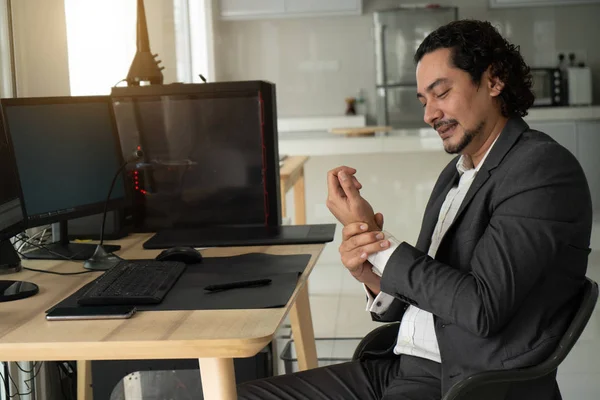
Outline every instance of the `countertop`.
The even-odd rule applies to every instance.
[[[279,153],[289,155],[308,155],[313,156],[339,154],[394,153],[402,152],[437,151],[443,150],[442,142],[436,132],[430,128],[421,129],[400,129],[391,131],[386,134],[378,133],[373,136],[361,137],[347,137],[343,135],[336,135],[325,132],[295,132],[279,134]]]
[[[332,117],[316,117],[279,119],[285,129],[279,129],[279,153],[289,155],[306,155],[313,156],[343,154],[392,153],[433,151],[443,151],[442,142],[437,134],[432,128],[428,127],[413,129],[395,129],[387,133],[377,133],[373,136],[361,137],[348,137],[344,135],[331,134],[327,131],[332,127],[365,126],[364,116],[343,117],[334,116]],[[525,117],[525,121],[532,124],[589,121],[594,120],[600,121],[600,106],[587,106],[583,107],[559,107],[533,108],[529,110],[529,115]]]
[[[584,106],[562,107],[545,107],[531,108],[528,115],[524,118],[528,122],[547,122],[568,121],[591,120],[600,120],[600,106],[596,105],[594,106]]]

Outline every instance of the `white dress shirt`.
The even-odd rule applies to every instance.
[[[393,352],[398,355],[405,354],[426,358],[437,362],[441,362],[440,354],[432,314],[417,307],[410,305],[406,310],[401,321],[396,345]],[[494,142],[475,169],[469,156],[461,156],[456,165],[460,178],[458,185],[453,187],[448,193],[442,206],[432,236],[428,255],[434,259],[444,234],[452,223],[477,173],[483,164],[495,142]],[[367,257],[373,266],[373,272],[381,276],[390,257],[399,245],[399,241],[388,233],[384,232],[385,238],[390,241],[390,248]],[[367,311],[380,314],[385,312],[395,298],[387,293],[382,292],[374,299],[365,287],[368,299],[367,304]]]

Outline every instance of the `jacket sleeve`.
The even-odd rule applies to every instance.
[[[373,312],[370,313],[373,321],[382,322],[392,322],[401,321],[404,314],[409,305],[406,303],[395,298],[389,307],[388,307],[386,311],[380,314]]]
[[[514,314],[532,288],[548,268],[556,267],[553,263],[562,246],[575,245],[589,247],[589,232],[586,240],[587,223],[591,223],[591,201],[585,177],[577,161],[568,151],[553,142],[533,147],[517,162],[513,162],[505,174],[494,191],[490,221],[475,247],[467,269],[438,262],[407,243],[402,243],[391,256],[381,280],[381,289],[406,303],[414,305],[479,336],[489,336],[500,330]]]

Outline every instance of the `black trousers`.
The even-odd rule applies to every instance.
[[[238,400],[329,400],[338,399],[367,400],[383,399],[388,400],[441,400],[440,364],[426,359],[405,355],[384,359],[360,360],[259,380],[245,383],[238,386]]]

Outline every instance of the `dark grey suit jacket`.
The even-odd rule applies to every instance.
[[[388,262],[381,280],[381,290],[397,298],[383,315],[373,314],[373,319],[380,321],[400,321],[409,303],[433,314],[442,362],[442,395],[455,383],[476,372],[529,366],[538,363],[553,351],[577,307],[577,295],[584,281],[589,251],[592,220],[592,207],[588,185],[582,169],[574,156],[544,133],[531,130],[521,118],[511,118],[495,143],[470,188],[452,224],[441,242],[435,259],[426,256],[440,209],[448,192],[458,181],[457,158],[453,159],[441,173],[426,208],[416,247],[404,242],[395,251]],[[543,399],[555,397],[556,382],[552,377],[543,382],[514,386],[510,399],[538,398]],[[528,397],[533,390],[535,397]]]

